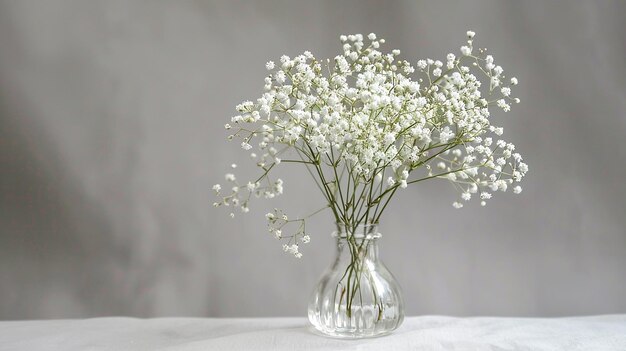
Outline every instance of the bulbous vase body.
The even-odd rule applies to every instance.
[[[385,335],[399,327],[404,320],[404,306],[401,290],[396,280],[378,257],[378,242],[381,236],[375,225],[362,225],[354,228],[338,225],[338,230],[332,234],[336,239],[336,257],[321,279],[314,291],[309,302],[308,315],[309,320],[316,330],[326,335],[341,338],[361,338]]]

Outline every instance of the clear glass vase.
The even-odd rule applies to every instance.
[[[378,257],[378,241],[381,236],[376,225],[363,225],[353,228],[339,224],[333,235],[336,239],[337,250],[335,260],[322,277],[311,297],[308,309],[308,318],[317,331],[329,336],[341,338],[362,338],[379,336],[387,334],[399,327],[404,320],[404,307],[401,290],[396,280]]]

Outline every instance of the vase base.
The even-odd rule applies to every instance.
[[[394,330],[381,331],[377,332],[357,332],[346,330],[338,330],[326,331],[320,330],[313,326],[310,326],[309,329],[310,332],[317,335],[330,338],[337,339],[349,340],[374,338],[383,337],[393,333]]]
[[[373,338],[384,336],[390,334],[398,328],[402,323],[404,318],[402,317],[391,319],[385,319],[374,322],[371,319],[345,320],[340,319],[336,320],[325,320],[330,323],[324,323],[315,315],[309,315],[310,329],[316,334],[339,339],[350,339]]]

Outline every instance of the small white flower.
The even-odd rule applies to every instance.
[[[236,180],[235,175],[231,173],[227,173],[225,176],[225,180],[229,181],[230,182],[234,182]]]
[[[461,50],[461,53],[465,56],[470,56],[472,52],[471,48],[467,46],[462,46],[460,50]]]
[[[281,84],[285,83],[286,79],[286,76],[284,72],[282,71],[278,71],[276,74],[275,78],[277,82]]]
[[[507,190],[508,186],[506,181],[502,179],[495,181],[495,185],[496,184],[498,190],[503,191],[503,192]]]
[[[297,244],[293,244],[289,247],[288,251],[295,255],[296,254],[299,252],[299,248]]]
[[[233,163],[232,165],[231,163],[231,168],[233,169],[237,168],[237,164]]]
[[[496,76],[492,76],[490,80],[490,83],[494,88],[500,86],[500,79]]]
[[[220,184],[216,184],[211,188],[217,193],[219,193],[221,189],[221,185]]]
[[[304,235],[301,239],[302,242],[304,243],[308,243],[310,242],[310,238],[309,235]]]
[[[461,198],[466,201],[468,201],[471,199],[471,195],[470,192],[465,192],[461,194]]]
[[[468,38],[471,39],[473,39],[476,33],[475,32],[470,30],[471,31],[467,31],[467,34],[466,32]]]
[[[510,109],[510,105],[506,103],[507,102],[503,99],[499,99],[497,102],[498,107],[499,107],[503,109],[503,111],[508,112]]]
[[[243,117],[239,115],[238,116],[234,116],[231,118],[231,122],[235,123],[239,123],[243,121]]]
[[[368,39],[372,40],[376,40],[376,35],[375,33],[371,33],[368,35]]]
[[[265,66],[267,70],[273,70],[275,67],[275,63],[272,61],[268,61]]]
[[[242,149],[247,150],[249,150],[253,147],[248,143],[246,142],[242,142],[241,145]]]
[[[518,83],[518,79],[516,77],[512,77],[510,81],[511,83],[511,85],[517,85]]]
[[[502,89],[501,87],[501,91],[502,95],[506,96],[510,96],[511,92],[511,89],[508,87],[503,87]]]
[[[518,166],[519,166],[519,170],[524,173],[526,173],[528,171],[528,167],[526,163],[520,162]]]
[[[515,186],[513,189],[513,192],[516,194],[518,194],[522,192],[522,187],[518,185],[519,186]]]
[[[270,220],[270,221],[275,219],[275,215],[272,213],[268,213],[264,216],[269,220]]]
[[[459,209],[463,207],[463,204],[459,202],[455,202],[452,204],[454,208]]]

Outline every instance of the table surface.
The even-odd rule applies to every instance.
[[[114,317],[74,320],[12,321],[0,322],[0,350],[203,350],[421,350],[619,350],[626,351],[626,315],[606,315],[602,316],[558,318],[504,318],[484,317],[462,318],[436,316],[408,317],[398,330],[388,336],[370,339],[342,340],[322,337],[312,333],[305,318],[210,319],[194,318],[167,318],[145,319]]]

